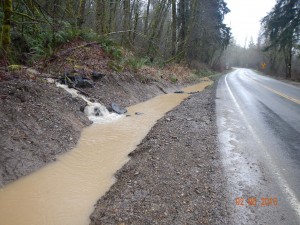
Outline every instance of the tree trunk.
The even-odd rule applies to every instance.
[[[54,0],[53,2],[52,11],[51,13],[53,22],[52,31],[52,42],[56,43],[56,37],[55,35],[59,28],[58,27],[58,23],[59,7],[59,2],[58,0]]]
[[[144,35],[147,35],[148,33],[148,28],[149,18],[150,4],[150,0],[148,0],[146,14],[145,22],[144,27]]]
[[[176,0],[172,0],[172,56],[176,55],[176,44],[177,46],[176,41],[177,43],[176,34],[177,27],[176,16]]]
[[[109,30],[110,25],[109,24],[109,17],[110,12],[109,7],[111,5],[108,5],[107,0],[97,0],[96,3],[96,31],[101,34],[107,34]]]
[[[184,43],[186,38],[186,26],[187,26],[186,22],[186,18],[185,11],[186,13],[185,4],[185,0],[180,0],[179,3],[179,8],[178,8],[180,24],[179,37],[179,42],[180,42],[179,46],[179,50],[180,52],[183,51],[184,47]]]
[[[4,0],[4,6],[3,4],[4,10],[4,15],[2,28],[2,32],[1,43],[4,56],[6,60],[10,53],[11,35],[10,33],[11,29],[11,18],[13,10],[12,9],[12,0]]]
[[[101,10],[102,8],[102,0],[97,0],[96,3],[96,25],[95,29],[96,27],[96,32],[99,33],[101,33],[102,25],[102,20],[101,22],[102,17],[101,13],[102,14]]]
[[[134,41],[136,37],[137,28],[138,26],[138,22],[140,14],[140,0],[137,0],[134,11],[135,16],[134,17],[134,24],[133,29],[132,40]]]
[[[149,38],[148,45],[147,55],[153,60],[153,59],[155,56],[155,51],[154,53],[155,48],[154,44],[156,40],[156,39],[159,35],[158,36],[159,29],[157,28],[161,27],[161,26],[165,18],[164,19],[165,9],[169,6],[166,6],[167,2],[167,0],[162,0],[158,5],[156,10],[155,11],[154,17],[152,21],[151,22],[151,34]]]
[[[135,10],[136,0],[133,0],[133,1],[131,5],[130,14],[130,18],[133,18],[134,10]]]
[[[104,0],[102,1],[103,5],[103,17],[102,22],[103,20],[102,27],[102,32],[103,34],[107,34],[109,31],[109,23],[110,11],[109,9],[110,5],[109,5],[107,0]]]
[[[123,27],[123,31],[128,31],[130,28],[130,0],[124,0],[123,5],[124,18]],[[130,40],[129,39],[130,35],[131,37],[131,32],[124,32],[122,36],[122,42],[126,47],[126,45],[128,46]]]
[[[291,74],[292,62],[292,46],[288,46],[287,49],[288,47],[287,52],[285,57],[286,71],[286,78],[289,79],[291,78]]]
[[[73,1],[71,0],[67,0],[66,3],[66,11],[69,21],[71,22],[74,15],[74,10]],[[50,4],[48,3],[50,2],[46,1],[47,4]],[[74,23],[73,21],[72,24]]]
[[[110,1],[110,6],[109,21],[109,32],[115,31],[116,19],[116,14],[119,3],[120,2],[116,0],[114,1]]]
[[[162,18],[160,22],[160,25],[158,31],[160,32],[157,32],[157,36],[156,36],[158,41],[160,40],[163,33],[165,22],[167,18],[167,15],[169,11],[170,5],[171,2],[169,0],[168,3],[163,3],[168,5],[166,7],[164,4],[164,8],[163,8],[161,13],[160,18]]]
[[[80,0],[79,5],[79,7],[77,19],[77,25],[80,29],[81,28],[84,22],[85,9],[86,1],[87,0]]]

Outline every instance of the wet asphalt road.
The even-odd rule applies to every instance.
[[[228,205],[232,208],[235,224],[300,224],[300,88],[292,85],[259,75],[249,69],[238,69],[225,75],[219,80],[216,99],[219,142],[228,188]]]

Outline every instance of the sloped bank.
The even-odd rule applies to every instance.
[[[44,81],[9,80],[0,83],[0,186],[4,185],[20,177],[28,174],[38,169],[44,165],[56,159],[57,155],[61,154],[73,148],[76,144],[79,138],[82,128],[91,124],[85,115],[79,110],[86,104],[82,100],[72,98],[70,94],[52,84],[48,84]],[[95,88],[85,89],[91,99],[94,99],[108,106],[113,102],[125,107],[150,98],[168,91],[175,90],[176,86],[164,81],[159,82],[152,80],[148,80],[147,84],[142,83],[140,79],[135,75],[129,73],[121,75],[113,74],[106,75],[102,80],[95,82]]]
[[[114,73],[105,75],[102,79],[97,82],[95,88],[85,89],[85,90],[94,100],[103,104],[109,108],[112,102],[116,103],[122,107],[126,107],[149,99],[159,94],[163,94],[174,91],[181,87],[182,85],[186,86],[190,83],[186,82],[182,84],[173,84],[164,80],[157,81],[153,79],[149,78],[142,82],[138,75],[130,73],[125,73],[119,74]]]

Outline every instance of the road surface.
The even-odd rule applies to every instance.
[[[219,143],[228,186],[228,204],[232,206],[235,224],[300,224],[300,88],[289,84],[260,75],[248,69],[238,69],[225,75],[219,80],[216,99],[217,111],[217,118],[219,137]]]

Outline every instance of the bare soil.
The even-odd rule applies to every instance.
[[[53,86],[37,82],[28,81],[12,80],[13,81],[0,82],[0,185],[8,184],[7,183],[31,172],[39,168],[46,163],[55,160],[56,155],[66,151],[75,146],[80,135],[81,129],[91,123],[80,110],[80,107],[84,105],[83,101],[73,98],[64,91]]]
[[[231,224],[229,210],[226,204],[225,183],[217,143],[217,135],[215,107],[215,87],[208,89],[201,93],[193,95],[186,101],[169,113],[156,124],[135,151],[130,154],[131,159],[116,175],[117,181],[106,194],[96,203],[94,212],[91,216],[91,225],[110,224],[191,224]]]
[[[4,185],[22,176],[27,174],[56,159],[57,155],[74,148],[80,136],[81,129],[91,123],[81,110],[86,104],[83,100],[72,98],[70,94],[52,84],[48,84],[44,81],[40,80],[32,81],[17,79],[13,80],[0,82],[0,185]],[[172,89],[176,91],[176,86],[166,82],[162,82],[151,81],[146,85],[140,82],[137,77],[128,73],[121,76],[114,74],[107,75],[101,80],[96,83],[94,88],[83,90],[88,93],[90,98],[101,102],[108,107],[114,102],[124,107],[140,102]]]

